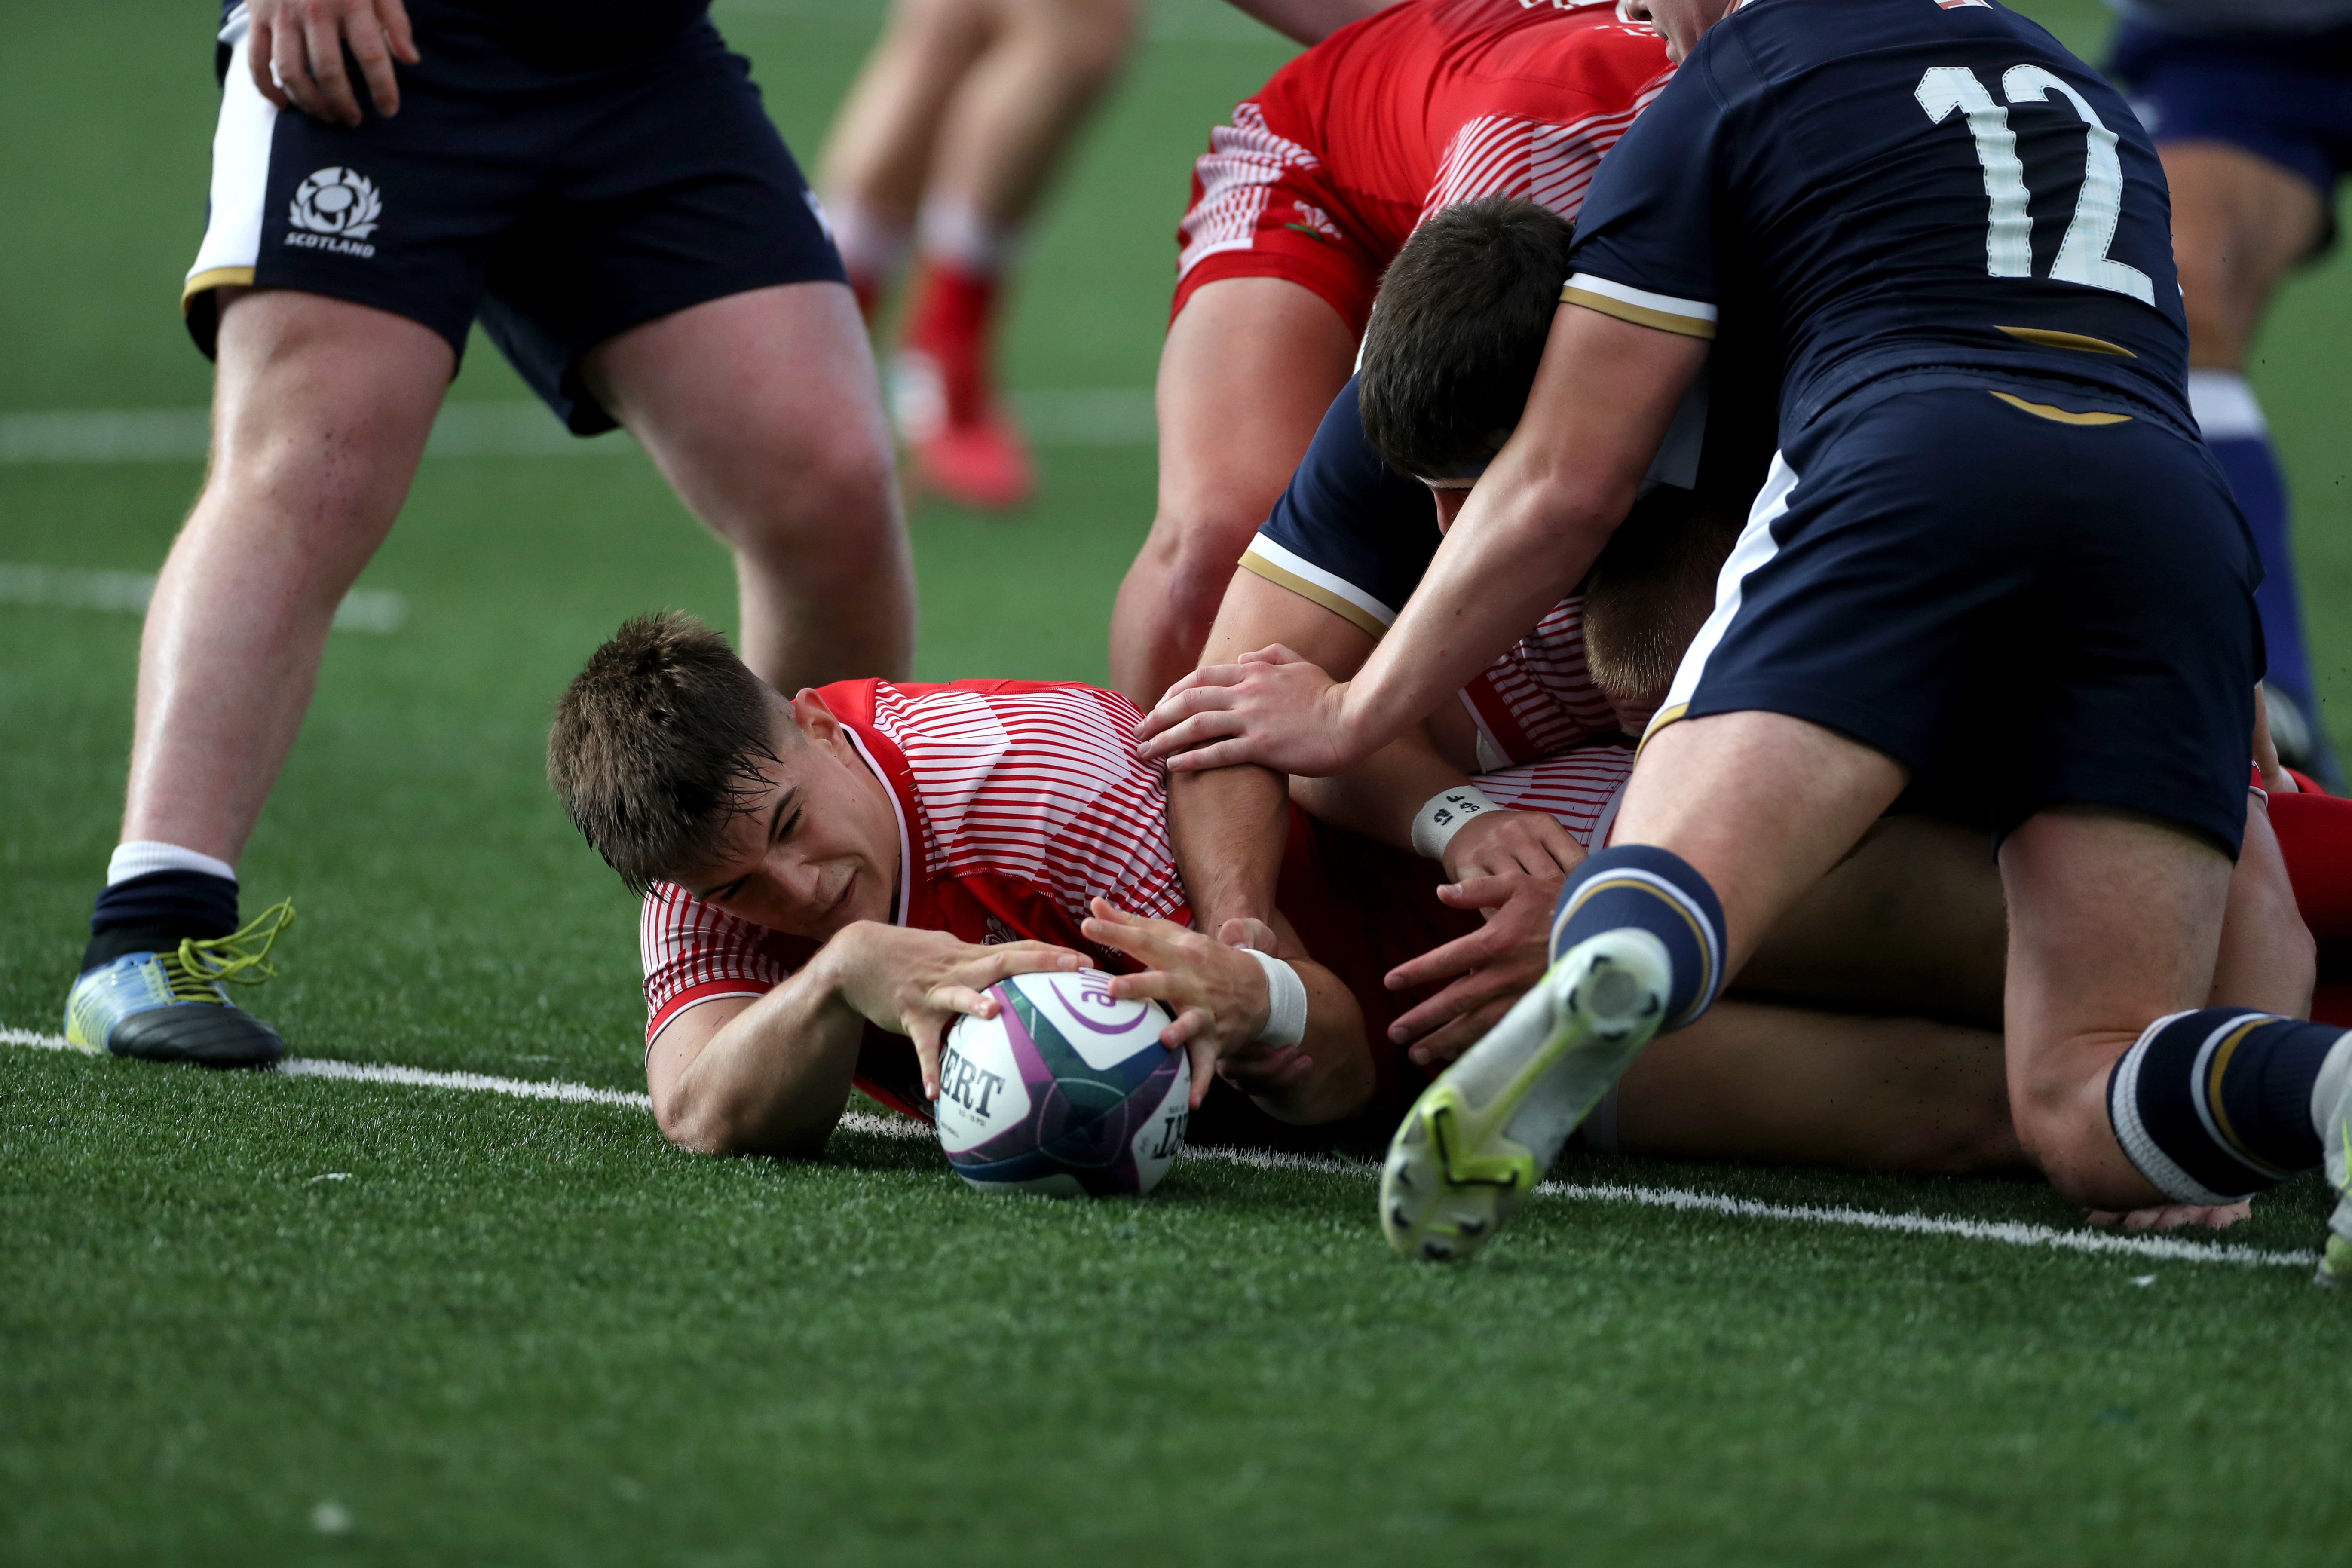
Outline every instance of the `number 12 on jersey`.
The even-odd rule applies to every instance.
[[[2076,89],[2039,65],[2022,64],[2008,68],[2001,80],[2007,104],[2046,103],[2053,89],[2069,101],[2084,125],[2087,140],[2085,169],[2070,223],[2048,275],[2051,279],[2107,289],[2153,305],[2153,287],[2147,274],[2107,256],[2120,218],[2123,182],[2116,135]],[[1963,114],[1973,141],[1990,205],[1986,250],[1989,275],[2028,279],[2032,275],[2030,195],[2006,106],[1996,102],[1984,84],[1968,67],[1935,67],[1924,72],[1914,95],[1932,124],[1942,125],[1956,110]]]

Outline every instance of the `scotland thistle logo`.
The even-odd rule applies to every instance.
[[[365,256],[373,255],[373,246],[359,243],[369,239],[380,223],[383,203],[375,184],[354,171],[340,166],[319,170],[304,180],[293,196],[288,213],[291,230],[285,237],[288,244]]]

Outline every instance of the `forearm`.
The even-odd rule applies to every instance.
[[[1348,773],[1323,779],[1293,778],[1290,787],[1291,799],[1314,817],[1401,850],[1412,850],[1412,826],[1422,806],[1441,791],[1462,786],[1473,781],[1437,752],[1423,730],[1416,726]]]
[[[1344,1120],[1361,1111],[1370,1101],[1376,1087],[1376,1076],[1360,1006],[1334,973],[1310,959],[1295,958],[1290,961],[1307,994],[1307,1016],[1305,1034],[1297,1049],[1314,1064],[1304,1079],[1277,1089],[1251,1096],[1259,1108],[1278,1120],[1297,1125],[1316,1125]]]
[[[1475,519],[1465,509],[1396,622],[1348,685],[1344,710],[1352,736],[1365,752],[1388,744],[1459,690],[1528,631],[1584,577],[1633,498],[1629,488],[1622,499],[1589,496],[1576,487],[1532,477]]]
[[[1169,775],[1169,823],[1179,869],[1198,931],[1213,935],[1227,920],[1239,919],[1271,920],[1287,829],[1287,800],[1283,776],[1254,764]]]
[[[819,959],[721,1026],[656,1097],[656,1111],[666,1137],[681,1148],[702,1153],[813,1157],[821,1152],[847,1102],[866,1021],[843,1002],[823,952]]]

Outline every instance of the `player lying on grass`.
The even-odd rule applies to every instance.
[[[1437,902],[1421,862],[1296,817],[1280,875],[1279,914],[1220,933],[1281,951],[1276,966],[1183,927],[1191,913],[1168,837],[1160,772],[1136,757],[1132,704],[1083,686],[981,681],[927,687],[847,681],[786,700],[756,680],[713,632],[681,616],[635,621],[596,653],[564,698],[550,742],[550,775],[574,822],[630,884],[643,890],[649,1087],[665,1133],[684,1147],[715,1152],[815,1153],[843,1111],[852,1085],[916,1115],[935,1089],[939,1037],[958,1014],[985,1012],[987,985],[1015,971],[1094,964],[1125,973],[1118,989],[1167,1001],[1197,1058],[1202,1141],[1286,1142],[1303,1122],[1383,1135],[1421,1078],[1386,1028],[1416,997],[1381,984],[1388,966],[1469,931],[1475,917]],[[1980,1030],[1733,1003],[1627,1080],[1616,1138],[1627,1150],[1938,1170],[2004,1169],[2017,1160],[2000,1098],[1998,1041]],[[1526,799],[1584,766],[1573,759],[1482,779],[1490,794]],[[1286,971],[1305,997],[1297,1046],[1261,1043]],[[1594,765],[1623,774],[1623,752],[1613,748]]]
[[[1783,373],[1780,454],[1629,784],[1610,848],[1580,863],[1562,892],[1547,978],[1434,1085],[1401,1130],[1383,1184],[1382,1219],[1398,1248],[1438,1259],[1475,1250],[1575,1124],[1654,1035],[1696,1022],[1776,921],[1914,782],[1966,783],[1996,828],[2011,931],[2004,1018],[2019,1135],[2062,1192],[2098,1207],[2240,1197],[2322,1163],[2340,1192],[2352,1178],[2352,1037],[2276,1011],[2210,1007],[2225,909],[2248,822],[2244,770],[2261,665],[2252,546],[2185,405],[2186,346],[2156,155],[2125,102],[2045,34],[1994,5],[1926,6],[1908,0],[1784,0],[1736,11],[1724,0],[1634,0],[1686,64],[1600,172],[1527,414],[1384,642],[1346,684],[1284,654],[1202,675],[1154,717],[1154,753],[1198,749],[1188,767],[1253,762],[1309,775],[1341,773],[1416,722],[1584,574],[1619,525],[1718,331],[1769,343]],[[2036,267],[2023,162],[2074,213],[2047,266]],[[2326,1279],[2352,1274],[2352,1197],[2332,1221]]]
[[[1212,133],[1180,231],[1179,279],[1158,375],[1160,488],[1153,528],[1119,592],[1111,640],[1112,685],[1146,704],[1192,668],[1236,559],[1290,479],[1331,398],[1347,380],[1382,270],[1420,220],[1451,204],[1492,194],[1529,197],[1572,219],[1598,162],[1664,84],[1670,68],[1659,40],[1598,5],[1529,7],[1517,0],[1403,0],[1297,57]]]

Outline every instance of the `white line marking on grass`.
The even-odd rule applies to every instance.
[[[0,466],[205,461],[210,447],[210,414],[204,409],[26,411],[0,414]],[[627,457],[640,450],[625,431],[584,439],[572,435],[540,403],[508,401],[447,403],[438,414],[425,450],[426,458]],[[1118,447],[1151,446],[1157,439],[1152,390],[1149,386],[1014,390],[1010,396],[1031,445],[1046,447]]]
[[[0,605],[95,610],[144,616],[158,580],[152,574],[0,563]],[[352,590],[340,604],[331,624],[333,630],[389,634],[398,631],[407,619],[407,605],[401,595],[387,591]]]
[[[2314,1268],[2320,1258],[2315,1251],[2282,1250],[2006,1221],[1992,1221],[1810,1205],[1784,1205],[1677,1188],[1551,1181],[1534,1189],[1538,1197],[1706,1213],[1729,1218],[1831,1226],[1906,1235],[1944,1237],[2032,1248],[2246,1267]],[[648,1095],[556,1080],[527,1080],[477,1073],[433,1071],[392,1064],[366,1064],[322,1058],[287,1058],[274,1070],[282,1076],[499,1094],[520,1099],[611,1105],[651,1112]],[[1378,1164],[1366,1161],[1265,1150],[1187,1147],[1180,1157],[1260,1169],[1311,1172],[1364,1179],[1378,1175]],[[845,1131],[899,1140],[929,1140],[932,1129],[914,1119],[851,1111],[839,1123]],[[0,1044],[64,1051],[76,1050],[61,1037],[0,1026]],[[2134,1285],[2154,1282],[2150,1276],[2133,1279]]]
[[[1640,1187],[1620,1184],[1548,1182],[1535,1189],[1538,1195],[1710,1213],[1727,1217],[1781,1220],[1924,1236],[1945,1236],[2022,1247],[2187,1261],[2257,1266],[2315,1267],[2320,1258],[2315,1251],[2282,1251],[2226,1243],[2196,1243],[2163,1237],[2070,1229],[2019,1222],[1990,1221],[1807,1205],[1781,1205],[1681,1189]]]

